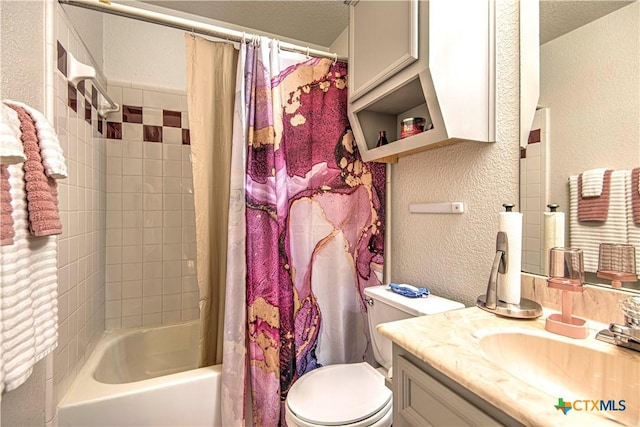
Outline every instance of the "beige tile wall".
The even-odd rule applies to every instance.
[[[107,172],[106,299],[106,329],[164,324],[195,319],[199,317],[197,283],[195,277],[195,218],[190,157],[190,145],[183,144],[179,128],[163,127],[163,143],[143,141],[142,124],[126,123],[122,124],[122,139],[107,139]],[[182,129],[188,129],[188,118],[185,93],[128,82],[110,80],[108,90],[113,99],[120,104],[142,107],[145,125],[162,125],[162,110],[180,111],[182,115]],[[122,123],[122,113],[109,115],[109,121]]]
[[[58,181],[59,205],[63,229],[58,241],[58,313],[59,329],[58,346],[54,353],[53,370],[53,384],[47,384],[47,407],[54,405],[64,396],[75,376],[95,347],[104,330],[104,294],[106,219],[106,153],[105,140],[98,131],[96,109],[92,108],[92,123],[88,123],[84,118],[85,94],[79,95],[77,112],[68,106],[69,87],[65,77],[57,68],[54,72],[55,102],[54,107],[55,125],[66,159],[69,175],[67,179]],[[58,6],[56,39],[65,49],[83,63],[91,63],[90,56]],[[89,94],[91,88],[88,82],[86,86]]]

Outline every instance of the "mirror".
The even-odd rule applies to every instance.
[[[549,202],[560,205],[558,210],[565,213],[565,243],[569,247],[569,177],[597,167],[625,171],[640,166],[640,51],[640,9],[638,1],[550,1],[540,0],[540,90],[539,107],[528,143],[521,151],[520,206],[524,215],[522,271],[530,273],[544,275],[544,265],[547,261],[544,252],[543,212]],[[587,282],[609,285],[609,281],[597,278],[593,272],[587,275]],[[623,282],[623,288],[640,290],[639,282]],[[640,257],[640,248],[636,248],[638,257]]]

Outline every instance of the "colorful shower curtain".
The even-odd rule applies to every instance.
[[[238,272],[233,279],[228,273],[225,324],[234,330],[225,335],[223,365],[223,401],[237,406],[223,415],[223,423],[233,423],[242,412],[244,401],[240,395],[233,398],[233,393],[244,389],[244,364],[242,344],[247,336],[247,355],[254,423],[260,427],[284,424],[284,402],[291,386],[300,376],[322,365],[371,360],[363,288],[381,283],[383,259],[385,165],[361,161],[346,115],[347,95],[347,64],[324,59],[310,59],[302,55],[279,52],[276,42],[262,37],[258,46],[244,45],[240,53],[238,73],[245,85],[236,89],[229,242],[229,251],[227,270]],[[245,290],[246,328],[237,326],[244,313],[231,313],[240,301],[239,289]],[[244,240],[244,230],[246,234],[246,253],[239,254],[238,247]],[[236,371],[225,377],[227,366]]]

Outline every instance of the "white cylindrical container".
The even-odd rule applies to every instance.
[[[551,248],[558,247],[564,247],[565,235],[565,214],[562,212],[556,212],[554,207],[551,212],[544,212],[544,250],[542,260],[544,271],[544,275],[549,275],[549,253]]]
[[[521,264],[522,242],[522,214],[518,212],[514,212],[510,211],[512,205],[505,205],[508,211],[499,213],[499,231],[505,232],[508,240],[506,269],[497,287],[497,296],[500,301],[513,304],[520,304],[521,296]]]

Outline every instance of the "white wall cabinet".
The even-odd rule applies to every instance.
[[[418,0],[388,1],[369,1],[363,0],[353,4],[350,10],[349,38],[350,42],[350,63],[357,63],[357,67],[351,67],[349,77],[349,95],[351,100],[355,100],[364,94],[418,59]]]
[[[350,7],[350,100],[348,110],[354,134],[363,160],[392,162],[401,156],[462,141],[495,142],[495,0],[421,0],[381,1],[361,0]],[[422,133],[401,139],[401,120],[408,117],[424,117],[431,128]],[[380,129],[386,131],[389,144],[376,148]],[[387,16],[393,18],[385,27],[384,22]],[[417,47],[413,43],[413,35],[417,36]],[[417,34],[412,33],[416,24]]]
[[[458,384],[444,376],[436,370],[394,344],[393,363],[394,372],[392,386],[394,403],[393,408],[393,427],[463,426],[522,426],[519,422],[462,387]]]

